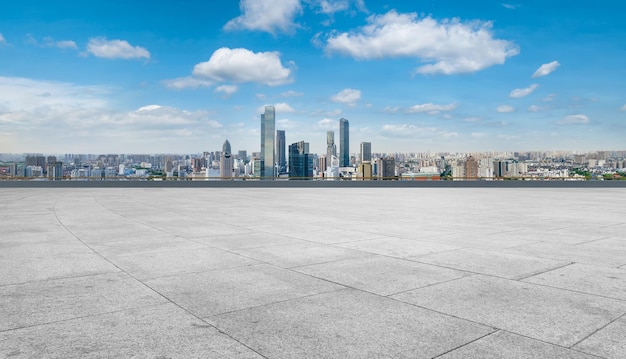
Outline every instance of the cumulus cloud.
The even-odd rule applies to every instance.
[[[235,85],[220,85],[222,86],[218,86],[215,90],[215,92],[219,92],[224,94],[227,97],[237,92],[239,88]]]
[[[522,98],[527,96],[533,92],[538,86],[537,84],[533,84],[526,88],[516,89],[512,90],[510,94],[509,93],[509,97],[514,98]]]
[[[532,78],[536,78],[546,76],[555,71],[560,65],[561,64],[557,61],[552,61],[552,62],[544,64],[541,65],[535,72],[532,76]]]
[[[578,115],[570,115],[565,117],[557,122],[557,124],[562,125],[580,125],[587,124],[591,121],[589,119],[586,115],[580,114],[576,114]]]
[[[393,124],[385,124],[381,130],[381,135],[388,137],[420,137],[433,136],[437,134],[437,128],[433,127],[425,127],[406,124],[397,125]]]
[[[270,106],[274,106],[276,114],[287,113],[292,113],[297,111],[287,103],[277,103]],[[257,108],[257,114],[261,114],[265,112],[265,107],[266,105]]]
[[[338,120],[328,119],[329,118],[325,118],[321,120],[315,125],[316,129],[327,130],[329,130],[338,129],[339,125],[339,124]]]
[[[75,42],[71,40],[63,40],[61,41],[57,41],[55,44],[56,47],[60,48],[77,49],[77,46]]]
[[[208,61],[196,64],[192,73],[196,76],[201,76],[217,81],[234,82],[238,83],[247,82],[254,82],[272,86],[282,85],[293,81],[291,68],[284,67],[280,60],[279,52],[263,52],[255,53],[249,50],[242,48],[238,48],[232,49],[224,47],[219,49],[214,52]]]
[[[528,111],[531,112],[538,112],[546,110],[546,107],[543,107],[535,105],[532,105],[528,107]]]
[[[354,89],[346,88],[341,91],[337,94],[331,97],[331,101],[341,103],[354,106],[361,98],[361,91]]]
[[[410,107],[405,111],[408,113],[427,113],[431,115],[435,115],[443,111],[450,111],[456,109],[457,105],[453,103],[446,105],[439,105],[431,103],[427,103],[425,104],[420,104],[414,105]]]
[[[90,39],[87,46],[87,52],[97,57],[112,59],[127,59],[142,58],[149,59],[150,55],[149,51],[142,47],[138,46],[133,46],[126,41],[117,39],[115,40],[108,40],[103,37],[99,37]]]
[[[291,33],[300,26],[294,22],[295,17],[303,12],[300,0],[240,0],[241,15],[229,21],[224,27],[225,30],[249,30],[262,31],[274,34],[281,32],[286,33]]]
[[[415,72],[422,74],[447,74],[472,73],[497,64],[503,64],[507,58],[518,54],[520,49],[510,41],[494,39],[492,29],[492,23],[479,21],[463,22],[458,19],[447,19],[438,21],[430,17],[419,18],[416,13],[402,14],[392,10],[383,15],[373,15],[367,18],[367,25],[348,33],[334,33],[328,38],[326,48],[327,53],[338,53],[348,55],[358,59],[375,59],[391,57],[410,57],[418,59],[426,64],[417,68]]]
[[[556,93],[552,93],[548,95],[542,99],[542,101],[547,102],[553,101],[557,94]]]
[[[178,90],[188,88],[192,88],[209,87],[214,83],[208,80],[192,77],[179,77],[179,78],[164,80],[162,82],[165,86],[169,88]]]
[[[504,105],[497,107],[497,112],[502,113],[509,113],[515,111],[514,107],[507,105]]]
[[[502,6],[508,9],[513,10],[514,10],[520,7],[522,5],[517,4],[503,3]]]
[[[4,37],[2,33],[0,33],[0,45],[6,44],[7,43],[5,38]]]
[[[305,95],[301,92],[297,92],[292,90],[290,90],[282,93],[281,94],[282,97],[297,97]]]
[[[367,9],[363,0],[307,0],[313,7],[317,9],[317,12],[329,15],[333,15],[335,13],[349,10],[353,5],[358,10],[362,12],[367,12]]]

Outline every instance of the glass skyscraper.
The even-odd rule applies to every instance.
[[[367,162],[371,162],[371,142],[361,142],[360,147],[361,159],[361,163]]]
[[[340,118],[340,148],[339,167],[350,167],[349,139],[349,121],[344,118]]]
[[[286,145],[285,130],[276,130],[276,151],[275,151],[278,167],[279,173],[285,173],[287,164],[286,161]]]
[[[265,113],[261,115],[261,158],[262,164],[260,177],[263,179],[270,179],[274,178],[275,154],[275,110],[274,106],[265,106]]]

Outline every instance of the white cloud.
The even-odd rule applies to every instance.
[[[626,111],[626,104],[624,105],[620,108],[620,111]]]
[[[388,137],[428,137],[433,136],[437,134],[437,128],[433,127],[423,127],[412,125],[405,124],[397,125],[385,124],[381,130],[381,135]]]
[[[552,93],[548,95],[542,99],[542,101],[547,102],[553,101],[557,94],[556,93]]]
[[[219,92],[223,93],[227,97],[237,92],[239,88],[235,85],[220,85],[222,86],[218,86],[215,90],[215,92]]]
[[[513,10],[517,9],[518,8],[522,6],[518,4],[503,3],[502,6],[508,9]]]
[[[579,124],[587,124],[591,121],[589,119],[586,115],[580,114],[576,114],[578,115],[570,115],[565,117],[559,121],[556,123],[560,125]]]
[[[127,41],[118,39],[114,40],[108,40],[103,37],[99,37],[90,39],[87,46],[87,52],[92,54],[97,57],[112,59],[124,59],[143,58],[150,59],[150,52],[143,47],[130,45]]]
[[[290,90],[282,93],[281,94],[282,97],[297,97],[305,95],[301,92],[297,92],[292,90]]]
[[[277,103],[270,106],[274,106],[276,114],[288,113],[292,113],[297,111],[287,103]],[[268,106],[266,105],[257,108],[257,114],[261,114],[265,112],[265,106]]]
[[[341,91],[337,94],[331,97],[331,101],[335,102],[342,103],[353,106],[361,99],[361,91],[354,89],[346,88]]]
[[[279,53],[275,52],[263,52],[255,53],[249,50],[242,48],[231,49],[223,47],[214,52],[208,61],[196,64],[193,71],[193,75],[206,77],[216,81],[223,81],[240,83],[243,82],[254,82],[274,86],[280,85],[292,82],[292,69],[283,66],[280,60]]]
[[[532,78],[536,78],[541,77],[548,75],[556,70],[560,65],[561,64],[557,61],[553,61],[551,62],[546,64],[542,64],[535,72],[532,76]]]
[[[317,8],[317,12],[329,15],[333,15],[335,13],[349,10],[353,4],[360,12],[367,12],[367,9],[365,5],[363,0],[308,0],[314,8]]]
[[[179,78],[164,80],[162,82],[165,86],[169,88],[178,90],[186,88],[190,88],[209,87],[213,84],[213,82],[203,79],[192,77],[179,77]]]
[[[292,120],[286,119],[280,119],[276,121],[276,128],[284,130],[296,129],[301,126],[299,126],[298,122]]]
[[[77,46],[75,42],[71,40],[61,40],[63,41],[58,41],[55,43],[56,47],[61,48],[77,49]]]
[[[224,27],[225,30],[257,30],[275,34],[279,32],[291,33],[300,26],[294,22],[295,17],[303,12],[300,0],[240,0],[241,15],[229,21]]]
[[[537,105],[532,105],[528,107],[528,111],[531,112],[538,112],[546,110],[546,107],[542,107]]]
[[[442,111],[450,111],[456,109],[457,105],[453,103],[446,105],[438,105],[431,103],[427,103],[425,104],[420,104],[414,105],[410,107],[405,111],[408,113],[427,113],[433,115],[440,113]]]
[[[504,105],[497,107],[497,112],[502,113],[509,113],[515,111],[514,107],[507,105]]]
[[[339,128],[339,124],[338,120],[335,120],[326,118],[321,120],[315,125],[316,129],[329,130],[335,130]]]
[[[6,40],[2,34],[1,32],[0,35],[0,45],[8,43],[6,41]]]
[[[514,98],[520,98],[525,97],[532,93],[538,86],[537,84],[533,84],[529,86],[530,87],[519,89],[515,89],[510,92],[509,97]]]
[[[493,39],[492,22],[473,21],[464,23],[455,18],[438,21],[430,17],[419,18],[416,13],[401,14],[393,10],[383,15],[374,15],[367,18],[367,25],[349,33],[331,34],[327,41],[326,52],[331,53],[339,53],[348,55],[358,59],[376,59],[390,57],[410,57],[417,58],[426,64],[416,69],[416,73],[425,74],[447,74],[472,73],[497,64],[503,64],[507,58],[519,54],[519,49],[510,41]]]
[[[471,137],[476,138],[482,138],[487,137],[487,133],[481,132],[473,132],[472,134],[471,132]]]

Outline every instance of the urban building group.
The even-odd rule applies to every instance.
[[[274,106],[265,106],[261,119],[260,152],[252,152],[249,157],[247,150],[239,150],[235,155],[227,138],[223,144],[221,150],[194,155],[109,154],[105,155],[65,154],[62,162],[55,155],[32,154],[20,155],[0,154],[0,179],[93,180],[135,179],[144,180],[326,180],[468,180],[521,179],[557,179],[562,180],[623,179],[626,165],[626,151],[599,151],[591,153],[551,152],[419,153],[372,153],[372,142],[360,142],[358,154],[350,153],[350,123],[344,118],[339,119],[339,142],[335,143],[335,131],[326,131],[326,152],[321,155],[309,152],[309,143],[303,140],[287,145],[285,130],[276,129],[276,111]]]

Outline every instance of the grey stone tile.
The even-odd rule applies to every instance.
[[[345,248],[354,249],[376,254],[384,255],[401,258],[418,256],[423,255],[451,250],[459,249],[461,247],[427,241],[420,241],[401,238],[389,237],[384,238],[362,241],[338,244],[334,246]]]
[[[386,298],[353,290],[342,290],[210,317],[217,327],[254,348],[267,357],[275,358],[430,358],[490,333],[494,329],[402,303]]]
[[[91,253],[69,253],[52,256],[28,257],[7,257],[0,261],[0,285],[13,284],[52,279],[72,277],[114,272],[119,271],[119,269],[96,254]]]
[[[471,248],[489,250],[498,250],[537,242],[534,238],[523,237],[518,236],[516,231],[511,232],[505,231],[487,234],[476,233],[472,231],[466,231],[462,233],[458,233],[442,236],[438,236],[429,240],[437,243],[450,245],[465,248]]]
[[[502,250],[506,252],[552,259],[612,267],[617,267],[626,264],[626,250],[622,250],[595,246],[591,243],[578,245],[571,245],[542,242]]]
[[[286,233],[284,235],[294,238],[324,244],[328,244],[348,242],[380,238],[385,237],[381,235],[373,233],[369,233],[358,230],[343,229],[335,228],[322,228],[312,231],[298,231]]]
[[[363,290],[384,296],[466,276],[470,273],[424,264],[408,261],[402,259],[376,256],[352,259],[295,268],[296,271],[351,287]]]
[[[395,295],[393,298],[434,310],[496,327],[562,346],[572,345],[626,312],[626,303],[622,301],[510,280],[478,275]]]
[[[144,235],[136,236],[131,236],[121,240],[103,242],[95,243],[91,243],[90,246],[99,253],[105,256],[115,256],[123,254],[161,252],[170,251],[199,249],[208,247],[208,245],[200,243],[198,241],[186,239],[172,235],[160,234],[157,236],[148,236]]]
[[[203,317],[247,308],[324,292],[333,291],[344,287],[301,274],[267,265],[258,265],[175,276],[152,279],[145,282],[151,287],[197,315]]]
[[[166,300],[145,286],[123,273],[114,273],[53,280],[6,286],[0,286],[0,315],[3,319],[0,323],[0,331],[103,313],[120,310],[165,303]]]
[[[35,257],[50,256],[75,253],[76,254],[88,254],[93,252],[89,248],[74,238],[62,240],[51,240],[41,239],[44,241],[38,241],[32,240],[28,241],[17,240],[0,242],[0,260],[8,260],[11,258],[22,258]]]
[[[418,257],[414,260],[424,263],[434,264],[477,273],[492,275],[505,278],[516,279],[568,264],[570,262],[547,259],[486,250],[474,249],[458,249],[460,250],[450,251]]]
[[[303,241],[286,236],[262,232],[250,232],[250,233],[216,236],[211,236],[194,238],[195,241],[203,243],[219,248],[227,250],[243,249],[278,245],[305,243]]]
[[[626,300],[626,270],[581,264],[576,263],[525,279],[523,280],[527,282],[546,285],[561,288],[609,297],[617,299]]]
[[[603,357],[614,359],[620,359],[624,358],[626,351],[626,322],[626,317],[622,316],[621,318],[615,321],[591,336],[574,346],[575,349]]]
[[[9,358],[128,358],[132,357],[141,358],[250,358],[261,359],[259,355],[172,304],[166,304],[152,307],[127,310],[22,329],[0,332],[0,356]]]
[[[599,248],[614,249],[620,251],[626,250],[626,233],[621,236],[610,237],[606,237],[602,239],[580,244],[581,248],[590,248],[588,249]]]
[[[534,359],[538,358],[549,359],[597,359],[597,357],[532,339],[504,331],[499,331],[494,333],[437,358],[440,359]]]
[[[280,245],[238,250],[233,251],[248,257],[264,262],[287,268],[327,262],[369,256],[370,254],[343,248],[339,248],[325,245],[307,244],[293,244],[289,245]]]
[[[256,263],[256,261],[215,248],[196,248],[192,249],[160,252],[136,253],[119,255],[110,257],[111,261],[132,275],[142,279],[196,272],[250,265]]]

